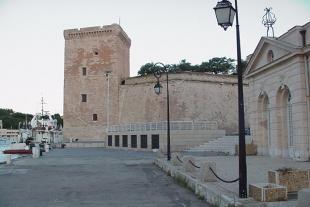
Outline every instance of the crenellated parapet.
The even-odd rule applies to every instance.
[[[92,27],[88,27],[77,29],[72,29],[64,30],[64,36],[65,40],[78,39],[91,38],[109,35],[113,35],[117,36],[128,46],[130,46],[131,42],[131,40],[123,30],[118,24],[114,24],[110,25],[106,25],[101,27],[99,26]]]
[[[206,82],[210,83],[219,84],[226,84],[237,85],[237,76],[233,75],[214,74],[210,73],[196,72],[183,72],[181,73],[170,73],[169,76],[169,81],[180,81],[197,82],[206,83]],[[157,80],[156,79],[152,73],[151,75],[141,76],[126,78],[124,84],[122,85],[136,85],[149,83],[153,83]],[[166,80],[166,76],[162,75],[161,81]],[[249,84],[246,81],[242,84],[247,85]]]

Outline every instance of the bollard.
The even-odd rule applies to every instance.
[[[198,177],[200,181],[205,182],[215,182],[217,181],[216,177],[212,172],[210,169],[210,166],[215,173],[216,171],[216,163],[212,161],[205,161],[201,164],[201,168],[199,170],[199,175]]]
[[[182,166],[183,162],[182,160],[182,156],[181,154],[176,152],[177,153],[172,153],[171,160],[173,165],[176,166]]]
[[[36,154],[35,156],[36,152],[36,148],[33,146],[31,147],[32,153],[32,157],[35,158],[36,158]]]
[[[32,147],[32,150],[33,158],[38,158],[39,156],[39,151],[40,151],[39,147]]]
[[[40,150],[41,151],[44,152],[45,152],[45,144],[44,143],[40,143],[39,146],[39,148]],[[40,157],[41,155],[42,157],[41,153],[41,152],[40,152]]]
[[[6,164],[11,164],[12,163],[11,154],[7,154],[6,157]]]
[[[49,145],[47,144],[44,145],[45,151],[45,152],[49,152]]]
[[[183,156],[183,165],[185,172],[195,173],[197,172],[197,168],[196,170],[195,166],[192,165],[192,163],[195,163],[195,158],[192,156]]]

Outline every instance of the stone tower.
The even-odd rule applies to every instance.
[[[104,140],[106,126],[118,123],[119,105],[119,88],[123,80],[129,76],[129,52],[131,41],[130,39],[120,26],[115,24],[100,27],[92,27],[64,30],[65,46],[64,79],[64,107],[63,111],[64,127],[64,138],[68,140],[73,138],[87,141]]]

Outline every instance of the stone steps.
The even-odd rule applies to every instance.
[[[196,147],[191,148],[187,150],[184,151],[189,152],[222,152],[227,153],[231,155],[234,155],[235,153],[235,145],[238,145],[239,141],[239,137],[237,136],[223,136],[200,145]],[[252,141],[250,136],[246,136],[246,142],[248,145]]]

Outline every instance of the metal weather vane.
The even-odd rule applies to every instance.
[[[276,20],[275,14],[271,12],[272,8],[270,6],[269,8],[265,8],[266,13],[265,14],[262,19],[262,23],[266,28],[267,26],[267,38],[269,35],[269,30],[271,27],[272,31],[272,37],[274,37],[274,30],[273,25],[275,24]]]

